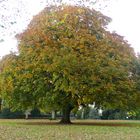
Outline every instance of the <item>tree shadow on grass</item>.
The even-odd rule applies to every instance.
[[[88,122],[89,123],[85,122],[87,123],[82,122],[84,123],[80,122],[78,123],[74,123],[74,125],[88,126],[98,126],[111,127],[134,127],[139,126],[140,128],[140,123],[139,125],[137,124],[123,123],[108,123],[102,122],[104,123],[98,122],[100,123],[96,122],[90,122],[92,123]]]
[[[107,122],[103,121],[104,122],[100,121],[99,122],[97,121],[93,122],[95,121],[88,122],[84,121],[77,122],[75,121],[70,124],[62,124],[58,122],[60,121],[47,121],[49,120],[45,121],[46,120],[42,121],[31,121],[29,120],[28,122],[28,120],[24,122],[20,122],[17,124],[30,125],[46,125],[44,126],[51,125],[60,125],[58,126],[64,125],[79,126],[97,126],[112,127],[140,127],[140,123],[135,123],[131,122],[133,123],[127,122],[114,122],[116,121],[112,122],[114,121],[110,122],[106,121]]]

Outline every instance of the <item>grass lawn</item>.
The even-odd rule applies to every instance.
[[[109,121],[93,120],[77,121],[73,121],[73,125],[63,125],[57,124],[57,121],[43,120],[0,120],[0,140],[140,140],[140,121]]]

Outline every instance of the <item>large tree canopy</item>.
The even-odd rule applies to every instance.
[[[84,105],[92,104],[94,102],[97,107],[120,108],[127,108],[135,99],[134,89],[135,83],[131,73],[133,72],[133,62],[136,58],[133,50],[123,38],[115,33],[111,33],[106,30],[106,26],[110,21],[111,19],[92,9],[92,10],[84,7],[72,6],[61,6],[57,7],[48,7],[42,11],[39,15],[35,16],[25,31],[17,37],[19,41],[19,55],[12,54],[3,60],[1,74],[1,91],[5,100],[12,108],[25,110],[25,109],[37,107],[41,108],[52,107],[52,109],[57,109],[62,110],[63,116],[61,122],[66,123],[70,122],[69,116],[72,109]]]

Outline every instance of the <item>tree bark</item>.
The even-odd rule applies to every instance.
[[[73,109],[73,106],[69,104],[67,104],[62,110],[62,117],[60,123],[63,124],[71,124],[70,117],[71,110]]]

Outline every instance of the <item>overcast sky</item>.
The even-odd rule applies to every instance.
[[[50,1],[48,0],[0,0],[0,56],[2,56],[10,52],[11,51],[16,51],[16,46],[17,42],[15,38],[14,39],[15,34],[22,32],[27,26],[32,18],[32,16],[37,14],[40,11],[46,6],[46,1]],[[135,50],[136,52],[140,52],[140,41],[139,37],[140,27],[140,15],[139,17],[140,10],[139,5],[140,7],[140,1],[138,0],[109,0],[111,1],[105,4],[109,5],[106,7],[102,6],[95,6],[100,8],[102,7],[102,12],[113,19],[110,25],[109,24],[109,29],[113,31],[113,30],[126,38]],[[69,0],[71,3],[75,0]],[[67,2],[69,1],[65,0],[63,0]]]

